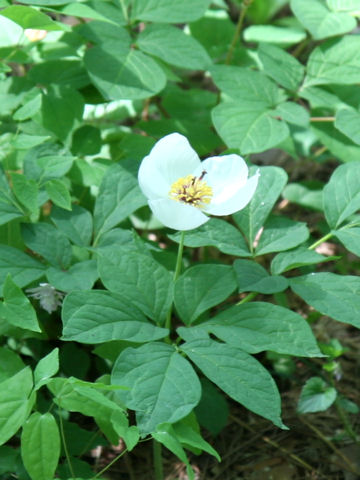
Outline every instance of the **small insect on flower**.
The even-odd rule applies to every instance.
[[[155,217],[168,227],[178,230],[190,230],[196,228],[205,223],[211,218],[207,215],[219,216],[232,214],[242,209],[249,203],[255,192],[258,182],[259,172],[248,179],[248,168],[244,160],[238,155],[234,154],[211,157],[201,162],[198,156],[191,146],[186,138],[178,133],[172,133],[159,140],[154,146],[149,155],[144,158],[140,166],[138,177],[140,188],[148,200],[148,204]]]

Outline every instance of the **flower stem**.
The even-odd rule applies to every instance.
[[[308,250],[313,250],[322,243],[326,241],[334,235],[332,234],[334,233],[330,232],[329,233],[322,237],[311,245],[311,246],[308,247]]]
[[[118,460],[127,452],[127,449],[125,449],[117,456],[107,465],[93,477],[92,478],[91,480],[94,480],[98,478],[109,468]]]
[[[154,466],[155,480],[163,480],[164,477],[163,474],[162,453],[161,455],[162,450],[162,446],[159,442],[154,439],[153,440],[153,460]]]
[[[174,275],[173,280],[174,284],[175,283],[179,276],[181,271],[184,243],[185,233],[183,230],[181,233],[178,250],[177,258]],[[168,312],[165,324],[165,328],[169,329],[169,331],[171,327],[171,323],[172,309],[173,307],[172,304]]]
[[[225,64],[228,65],[230,64],[233,54],[235,48],[240,36],[242,29],[243,24],[247,10],[253,1],[254,0],[244,0],[236,27],[236,29],[230,46],[225,60]]]
[[[258,292],[251,292],[240,301],[236,303],[236,305],[240,305],[248,302],[255,298],[258,294]]]
[[[61,437],[65,454],[65,455],[68,465],[69,470],[72,478],[76,478],[76,476],[71,462],[69,453],[67,445],[64,431],[63,420],[61,412],[60,412],[59,416],[60,432]]]

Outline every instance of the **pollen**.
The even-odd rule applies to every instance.
[[[188,175],[185,177],[180,178],[172,184],[169,194],[171,199],[200,208],[201,208],[210,203],[213,194],[212,189],[203,179],[207,171],[204,171],[199,178],[192,175]]]

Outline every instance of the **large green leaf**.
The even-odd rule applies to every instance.
[[[26,178],[25,175],[20,174],[16,173],[11,173],[11,179],[14,193],[21,204],[26,207],[27,211],[33,213],[37,213],[39,208],[38,197],[38,187],[35,181],[31,179]],[[1,208],[1,202],[0,204],[0,210]]]
[[[56,205],[66,210],[71,211],[72,208],[71,203],[71,196],[69,191],[67,187],[63,181],[59,179],[54,179],[46,182],[44,186],[51,202]]]
[[[187,342],[180,347],[195,364],[207,377],[232,398],[240,403],[250,410],[270,420],[276,425],[283,428],[284,426],[280,417],[280,396],[275,383],[273,379],[266,369],[256,360],[248,354],[237,348],[210,340],[198,340]]]
[[[175,285],[174,300],[176,309],[180,317],[187,326],[195,321],[203,312],[225,300],[237,287],[235,274],[231,266],[223,265],[207,265],[206,264],[193,266],[186,270],[178,279]]]
[[[11,377],[17,373],[25,367],[25,365],[18,354],[11,350],[5,347],[0,347],[0,383],[7,379]]]
[[[241,259],[243,260],[236,260],[233,265],[237,278],[239,292],[254,292],[266,294],[271,294],[281,292],[287,289],[288,285],[288,282],[286,278],[281,276],[270,276],[264,267],[254,261]]]
[[[30,395],[33,385],[32,373],[30,367],[26,367],[18,373],[1,383],[0,394],[0,446],[8,440],[14,435],[23,424],[28,416],[34,403],[35,397]]]
[[[135,342],[144,342],[159,339],[164,337],[168,334],[168,329],[158,328],[147,321],[139,309],[128,299],[122,295],[99,290],[93,290],[85,292],[75,292],[71,293],[65,298],[62,311],[63,329],[63,340],[75,340],[84,343],[95,344],[115,340],[125,340]]]
[[[147,26],[145,30],[141,32],[137,40],[138,47],[144,52],[158,57],[169,64],[184,68],[193,69],[204,69],[212,62],[204,48],[192,37],[184,33],[181,29],[168,25],[162,25],[154,24]]]
[[[238,67],[221,65],[213,67],[211,73],[214,81],[221,91],[231,97],[231,101],[227,100],[213,108],[212,117],[216,130],[230,148],[238,148],[243,154],[259,152],[275,146],[287,138],[289,131],[286,123],[276,118],[275,108],[283,100],[280,91],[272,81],[261,73]]]
[[[232,216],[248,240],[251,251],[253,252],[255,236],[264,224],[274,205],[281,193],[287,181],[287,175],[285,171],[278,167],[261,167],[259,181],[257,189],[250,203],[241,211]]]
[[[331,228],[337,228],[349,217],[358,210],[360,210],[360,161],[344,164],[337,168],[332,175],[328,183],[325,187],[323,193],[325,216],[328,223]]]
[[[360,120],[360,112],[354,109],[347,108],[349,109],[340,109],[336,114],[335,122],[335,126],[344,134],[350,138],[356,144],[360,145],[360,134],[359,130]]]
[[[28,248],[39,254],[47,260],[48,263],[56,267],[66,268],[70,265],[72,253],[70,242],[64,234],[49,223],[40,222],[36,224],[23,224],[21,229],[24,242]]]
[[[232,307],[222,312],[207,322],[201,325],[206,331],[213,334],[230,345],[237,347],[249,353],[257,353],[261,351],[268,350],[280,353],[307,357],[322,356],[310,327],[304,318],[289,309],[263,302],[254,302]]]
[[[87,50],[84,58],[85,66],[92,81],[106,100],[135,99],[141,99],[153,96],[162,90],[166,83],[166,77],[164,72],[154,60],[150,57],[137,50],[130,48],[119,48],[119,44],[115,50],[113,45],[104,44],[102,47],[96,46]]]
[[[107,170],[100,187],[98,196],[96,200],[94,212],[94,229],[98,239],[100,233],[104,233],[118,224],[136,210],[146,204],[146,200],[139,188],[138,183],[134,177],[119,165],[114,165]]]
[[[48,379],[57,373],[59,369],[59,348],[54,348],[53,350],[39,361],[34,371],[34,375],[35,389],[37,390],[43,385],[47,383]]]
[[[351,252],[360,257],[360,227],[354,227],[350,228],[339,229],[333,233],[347,249]]]
[[[201,17],[204,13],[210,2],[210,0],[183,0],[180,2],[177,0],[132,0],[131,18],[138,20],[163,23],[182,23],[194,21]]]
[[[217,218],[212,218],[199,228],[188,231],[185,236],[184,242],[185,246],[193,247],[212,246],[217,248],[222,252],[231,255],[243,257],[251,256],[247,246],[243,237],[236,227],[225,221]],[[177,232],[168,236],[179,244],[181,233]]]
[[[259,58],[262,64],[265,73],[282,86],[290,90],[296,91],[300,85],[304,75],[304,67],[297,59],[282,49],[270,44],[260,44],[258,51]]]
[[[57,424],[55,419],[51,413],[40,414],[39,412],[34,412],[24,425],[21,437],[21,455],[26,469],[32,480],[46,480],[53,478],[60,456],[60,436]]]
[[[19,25],[24,29],[40,29],[49,31],[58,30],[64,30],[60,23],[56,23],[47,15],[33,8],[20,5],[13,5],[7,7],[1,11],[0,15],[8,18]]]
[[[271,271],[273,275],[278,275],[289,270],[297,268],[308,265],[313,265],[328,261],[334,260],[339,257],[326,257],[318,253],[303,246],[296,248],[296,249],[280,253],[274,257],[271,263]]]
[[[142,433],[153,432],[160,423],[174,423],[189,414],[200,400],[201,389],[199,380],[190,363],[185,359],[170,345],[155,342],[144,345],[136,349],[128,348],[121,353],[114,365],[112,375],[112,384],[125,386],[130,389],[116,393],[120,399],[128,408],[136,411],[139,427]]]
[[[29,300],[19,287],[12,279],[10,275],[8,275],[3,286],[3,293],[4,301],[0,305],[0,314],[9,324],[28,330],[39,332],[41,331],[37,318],[36,312]]]
[[[78,262],[73,265],[67,270],[53,267],[49,267],[46,271],[46,275],[50,284],[55,288],[64,292],[69,292],[75,290],[90,290],[99,277],[96,259]]]
[[[98,265],[100,277],[105,287],[114,292],[120,292],[147,316],[158,323],[162,323],[165,319],[171,305],[173,298],[173,282],[171,273],[164,267],[149,256],[133,252],[129,252],[127,247],[124,248],[118,247],[113,249],[108,248],[101,251],[98,257]]]
[[[349,137],[340,132],[334,125],[333,123],[327,122],[319,122],[311,125],[311,130],[313,130],[320,141],[332,154],[343,162],[349,162],[358,161],[360,156],[360,146],[351,141]]]
[[[335,11],[360,11],[360,0],[326,0],[327,4],[329,8]]]
[[[2,291],[2,286],[8,274],[11,274],[12,279],[19,287],[23,287],[36,280],[44,274],[45,266],[18,249],[4,245],[0,245],[0,279],[1,289]]]
[[[345,275],[339,275],[328,272],[323,273],[314,273],[290,279],[290,285],[293,291],[302,298],[310,305],[323,314],[327,315],[339,321],[353,325],[360,328],[360,321],[358,313],[360,308],[360,278],[355,276]]]
[[[355,84],[360,82],[360,37],[357,35],[349,35],[341,38],[335,41],[329,41],[315,48],[309,57],[307,68],[307,73],[303,88],[313,85],[330,84],[335,83],[339,84]]]
[[[75,245],[84,246],[90,245],[93,226],[92,217],[89,211],[77,205],[72,205],[72,211],[66,211],[63,209],[57,207],[53,207],[51,213],[51,219],[55,224]]]
[[[306,241],[309,236],[309,230],[304,222],[296,222],[288,218],[280,216],[271,216],[266,222],[255,251],[257,255],[262,255],[268,253],[282,251],[291,249]]]
[[[322,39],[331,36],[343,34],[354,29],[356,25],[356,20],[352,16],[345,13],[331,11],[326,5],[323,0],[291,0],[290,4],[292,10],[301,23],[307,28],[316,40]]]

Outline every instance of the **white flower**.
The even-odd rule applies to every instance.
[[[201,162],[198,156],[185,137],[177,133],[172,133],[159,140],[154,146],[149,155],[144,158],[140,166],[138,177],[140,188],[148,200],[149,205],[155,217],[167,227],[178,230],[190,230],[198,227],[209,220],[208,214],[219,216],[232,214],[244,208],[249,202],[253,196],[257,186],[259,173],[248,179],[248,168],[245,162],[239,155],[233,154],[221,156],[211,157]]]
[[[40,283],[39,287],[31,288],[27,289],[28,296],[40,300],[40,306],[50,314],[54,311],[56,311],[58,307],[62,305],[62,300],[65,295],[64,293],[57,291],[54,287],[47,283]]]

